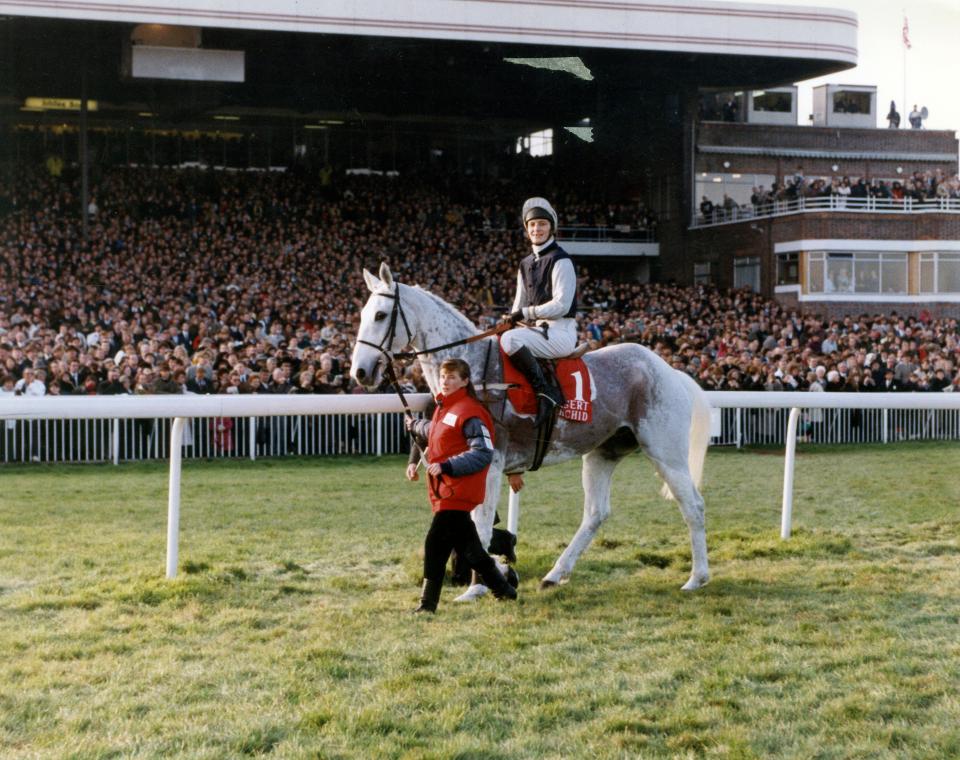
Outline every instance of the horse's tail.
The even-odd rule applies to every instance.
[[[682,376],[682,385],[691,402],[691,416],[689,436],[688,461],[691,476],[698,490],[702,482],[704,463],[710,436],[711,408],[705,393],[695,381],[687,374],[677,370],[678,374]],[[668,485],[664,483],[660,493],[667,499],[674,499]]]

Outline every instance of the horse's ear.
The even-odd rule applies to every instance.
[[[384,285],[386,285],[388,289],[392,289],[394,281],[388,264],[385,261],[381,263],[379,272],[380,278]]]
[[[380,284],[380,281],[372,274],[367,270],[363,268],[363,274],[365,282],[368,288],[371,292],[375,292],[375,291]]]

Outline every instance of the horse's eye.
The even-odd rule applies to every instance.
[[[387,317],[386,313],[382,312],[377,312],[375,315],[375,321],[381,321]]]

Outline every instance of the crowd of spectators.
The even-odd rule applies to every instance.
[[[527,250],[516,217],[526,188],[476,182],[444,185],[433,178],[342,177],[326,186],[292,173],[236,173],[117,168],[96,177],[89,210],[89,245],[82,242],[76,180],[22,171],[0,185],[0,395],[170,393],[343,393],[359,391],[349,380],[350,352],[366,292],[361,272],[387,260],[400,280],[419,284],[453,302],[482,327],[492,324],[513,299],[516,265]],[[705,287],[612,282],[581,268],[580,296],[582,337],[597,346],[624,341],[643,342],[708,389],[835,390],[944,390],[959,384],[957,321],[873,314],[831,321],[790,312],[756,294]],[[580,201],[557,193],[564,226],[651,223],[648,212],[636,204]],[[424,388],[415,366],[405,368],[409,386]]]
[[[917,171],[901,179],[890,180],[847,176],[805,176],[802,166],[798,166],[794,174],[781,182],[773,182],[769,188],[753,187],[749,202],[739,203],[728,195],[718,204],[704,197],[700,205],[701,217],[708,223],[745,215],[756,216],[768,215],[773,211],[775,203],[794,203],[801,199],[810,200],[830,197],[836,206],[845,208],[848,199],[863,201],[872,198],[882,201],[903,202],[906,198],[918,203],[960,198],[960,175],[947,176],[943,171]]]

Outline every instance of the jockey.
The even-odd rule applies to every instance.
[[[564,399],[557,388],[548,385],[536,358],[559,358],[570,354],[576,348],[577,332],[575,316],[577,308],[576,292],[577,282],[573,261],[557,243],[555,237],[558,220],[557,213],[545,198],[535,197],[527,200],[522,207],[522,218],[525,231],[532,245],[532,253],[521,261],[518,271],[516,294],[510,314],[503,316],[504,320],[516,325],[523,320],[531,325],[516,327],[501,334],[501,345],[513,364],[530,382],[539,401],[535,425],[539,427],[557,405],[562,404]]]

